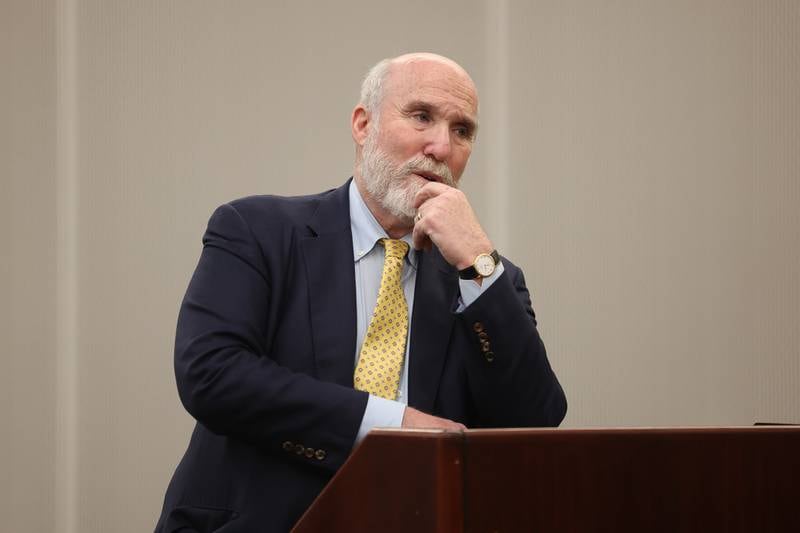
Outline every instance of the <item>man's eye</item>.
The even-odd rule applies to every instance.
[[[426,123],[430,122],[430,116],[426,113],[417,113],[412,116],[418,121],[424,123]]]
[[[470,129],[466,127],[456,127],[454,131],[460,138],[468,140],[472,138],[472,133]]]

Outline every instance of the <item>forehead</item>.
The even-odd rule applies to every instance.
[[[425,102],[448,111],[476,118],[478,102],[477,95],[474,85],[468,74],[458,67],[442,61],[430,60],[415,60],[392,65],[387,80],[384,103],[390,105],[401,106],[405,103],[414,101]]]

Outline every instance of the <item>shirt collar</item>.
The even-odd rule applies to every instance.
[[[373,249],[379,239],[389,237],[380,225],[364,201],[353,179],[349,187],[349,204],[351,231],[353,242],[354,261],[357,262]],[[413,247],[412,234],[410,233],[400,238],[409,244],[409,252],[406,257],[407,260],[412,267],[417,268],[417,252]]]

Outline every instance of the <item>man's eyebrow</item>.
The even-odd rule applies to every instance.
[[[430,112],[434,111],[437,107],[429,102],[422,100],[413,100],[403,106],[403,112],[410,112],[420,110]],[[465,126],[473,133],[477,131],[478,127],[477,120],[469,116],[462,113],[457,113],[456,122]]]
[[[429,111],[433,110],[435,106],[428,102],[421,100],[414,100],[407,103],[403,106],[403,110],[406,111],[422,110]]]

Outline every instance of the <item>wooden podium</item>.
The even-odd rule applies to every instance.
[[[375,430],[368,435],[293,529],[296,533],[321,532],[629,532],[800,532],[800,426],[762,426],[758,427],[586,429],[470,430],[462,432],[387,430]]]

